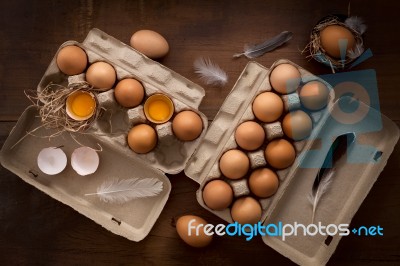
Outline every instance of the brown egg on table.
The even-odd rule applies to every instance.
[[[249,196],[245,197],[243,197],[238,199],[234,202],[232,207],[231,210],[231,215],[233,220],[241,224],[255,224],[259,222],[261,218],[262,212],[261,206],[259,202],[253,198]]]
[[[155,129],[150,126],[146,124],[140,124],[135,126],[129,131],[128,136],[128,144],[131,149],[135,152],[141,154],[147,153],[154,149],[157,143],[157,135]]]
[[[221,210],[225,209],[231,205],[233,198],[233,191],[230,185],[224,181],[220,180],[213,180],[206,184],[204,188],[202,193],[204,202],[210,209],[217,210]]]
[[[252,172],[249,178],[249,187],[252,192],[257,196],[263,198],[269,197],[275,194],[279,186],[279,181],[278,177],[276,173],[270,169],[266,168],[259,168],[261,169],[257,169]]]
[[[108,90],[112,88],[116,80],[116,73],[114,67],[109,64],[105,62],[100,61],[94,63],[90,65],[86,73],[86,78],[87,82],[93,86],[95,88],[104,91]]]
[[[302,105],[306,108],[313,111],[319,110],[325,107],[327,104],[329,96],[329,90],[327,86],[323,83],[319,81],[311,81],[307,83],[301,88],[299,96],[301,101]]]
[[[291,143],[284,139],[277,139],[270,142],[269,142],[265,150],[265,157],[269,165],[270,165],[275,168],[279,169],[283,169],[288,167],[293,164],[296,154],[295,149]]]
[[[232,179],[239,179],[245,176],[249,168],[250,163],[249,159],[245,153],[241,151],[236,149],[231,149],[233,150],[229,150],[222,155],[219,162],[219,166],[222,173],[225,177]]]
[[[77,46],[73,45],[69,45],[61,48],[56,57],[56,63],[61,72],[68,75],[75,75],[83,73],[86,68],[88,61],[86,53],[83,49]]]
[[[270,82],[273,89],[278,92],[282,94],[288,94],[293,92],[297,89],[300,84],[301,80],[301,75],[298,69],[294,66],[288,63],[280,64],[273,69],[270,75]]]
[[[342,47],[344,53],[343,57],[345,57],[348,51],[354,49],[355,43],[355,38],[352,32],[348,29],[342,26],[338,25],[331,25],[326,27],[320,31],[320,42],[322,47],[328,55],[338,59],[342,57],[341,50]]]
[[[204,231],[204,226],[208,224],[205,220],[200,217],[192,215],[186,215],[178,218],[176,225],[176,229],[179,236],[185,243],[193,247],[199,248],[204,247],[210,244],[213,238],[213,235],[207,235]],[[199,226],[198,235],[196,232],[196,228]],[[201,227],[198,225],[202,225]]]
[[[265,139],[265,134],[264,130],[261,126],[261,125],[253,121],[246,121],[238,126],[235,132],[235,139],[238,145],[242,148],[250,151],[258,149],[263,143]]]
[[[185,141],[191,141],[197,138],[201,135],[203,128],[203,123],[201,117],[196,113],[192,111],[183,111],[178,113],[173,120],[172,125],[173,132],[176,137],[180,140]]]
[[[150,58],[155,59],[163,57],[168,53],[169,47],[168,43],[164,37],[158,33],[154,31],[150,30],[139,30],[133,34],[130,40],[130,45],[134,48]]]
[[[272,92],[263,92],[256,97],[253,102],[252,107],[253,112],[256,117],[263,122],[272,122],[277,120],[282,114],[284,107],[282,99],[276,94]]]
[[[142,85],[138,80],[131,78],[127,78],[118,82],[115,88],[114,93],[115,98],[118,103],[122,106],[128,108],[132,108],[138,106],[142,101],[144,97],[144,89]]]
[[[282,127],[285,134],[290,138],[297,141],[297,140],[301,140],[306,138],[311,134],[312,128],[312,121],[309,115],[303,111],[301,110],[295,110],[297,111],[290,112],[285,116],[282,123]]]

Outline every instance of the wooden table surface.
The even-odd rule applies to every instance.
[[[293,31],[294,37],[288,44],[255,60],[268,68],[276,59],[286,58],[316,74],[327,74],[330,70],[314,61],[306,59],[300,52],[308,42],[310,30],[319,19],[330,13],[347,13],[348,1],[290,1],[286,0],[254,1],[210,1],[204,0],[176,1],[104,1],[83,0],[77,1],[42,1],[2,0],[0,7],[0,146],[4,142],[19,116],[30,103],[24,95],[24,90],[36,87],[59,46],[66,40],[82,41],[90,29],[96,27],[126,43],[134,31],[145,28],[154,30],[165,36],[171,47],[170,53],[161,63],[197,83],[201,84],[192,67],[193,61],[200,56],[209,57],[229,74],[229,83],[221,89],[205,86],[206,96],[199,108],[211,121],[248,61],[248,58],[232,59],[233,54],[242,50],[244,43],[255,43],[285,30]],[[182,173],[169,176],[172,186],[171,194],[165,207],[150,233],[143,241],[136,243],[111,233],[87,218],[29,185],[1,166],[0,174],[0,260],[2,265],[174,265],[178,264],[223,265],[243,264],[292,265],[292,262],[264,244],[260,237],[248,242],[242,237],[217,237],[208,248],[196,249],[185,245],[178,237],[173,224],[175,218],[183,214],[199,215],[214,224],[224,222],[198,204],[194,195],[199,186]],[[400,265],[400,194],[400,146],[397,145],[384,170],[352,221],[352,225],[379,225],[384,228],[384,237],[356,237],[352,235],[343,238],[329,264],[334,265]],[[400,7],[398,1],[358,1],[351,1],[351,14],[360,16],[365,19],[368,29],[364,39],[366,47],[371,48],[374,56],[354,69],[375,69],[377,74],[381,111],[400,126],[400,85],[398,18]]]

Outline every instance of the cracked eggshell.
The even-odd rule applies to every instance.
[[[77,91],[68,96],[66,103],[66,112],[68,116],[76,121],[82,121],[90,119],[94,115],[96,111],[97,105],[95,97],[93,93],[85,91]]]
[[[89,147],[81,147],[74,150],[71,156],[71,165],[72,167],[79,175],[84,176],[92,174],[96,171],[99,165],[99,157],[97,152],[93,149]]]
[[[45,148],[40,151],[37,158],[37,163],[40,170],[44,173],[48,175],[55,175],[61,173],[65,168],[67,164],[67,157],[65,153],[59,148],[53,147],[48,147],[50,148]]]

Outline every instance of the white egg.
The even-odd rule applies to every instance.
[[[37,159],[37,163],[40,170],[44,173],[50,175],[55,175],[61,173],[65,168],[67,164],[67,157],[65,153],[59,148],[55,147],[48,147],[50,148],[46,148],[42,149],[38,155]]]
[[[72,167],[79,175],[84,176],[92,174],[96,171],[99,165],[99,157],[96,151],[93,149],[89,147],[81,147],[74,150],[71,156],[71,165]]]

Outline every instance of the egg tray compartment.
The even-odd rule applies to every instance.
[[[302,159],[298,156],[305,147],[309,140],[295,141],[285,138],[281,124],[282,119],[287,112],[301,108],[299,96],[297,91],[286,95],[280,95],[284,103],[284,113],[278,121],[267,123],[260,122],[255,117],[252,110],[252,103],[258,94],[268,91],[273,91],[269,81],[270,71],[279,64],[288,63],[296,67],[301,75],[300,89],[306,83],[315,80],[324,83],[330,90],[328,105],[330,105],[334,96],[330,85],[316,76],[288,60],[282,59],[275,62],[270,70],[254,62],[249,62],[220,109],[198,149],[189,163],[185,173],[200,184],[200,188],[197,192],[197,199],[202,206],[228,222],[233,222],[230,212],[230,207],[220,211],[216,211],[207,207],[203,201],[202,192],[206,184],[213,179],[221,179],[229,183],[233,189],[235,198],[248,195],[252,196],[260,202],[263,211],[261,221],[265,219],[273,209],[274,205],[284,192],[287,184],[286,179],[296,168]],[[265,159],[264,152],[267,142],[277,138],[284,138],[288,140],[294,145],[296,152],[296,159],[292,166],[281,170],[272,169],[279,177],[279,186],[277,191],[273,196],[266,198],[259,198],[253,195],[248,186],[248,177],[252,170],[263,167],[269,167]],[[233,180],[223,177],[219,168],[219,160],[223,153],[232,149],[239,149],[246,153],[250,161],[250,169],[246,176],[238,180]],[[264,128],[266,135],[266,140],[261,148],[254,151],[247,151],[240,148],[235,141],[234,133],[238,125],[246,121],[256,121]],[[323,116],[327,115],[327,106],[321,110],[309,113],[313,123],[313,129],[309,138],[312,139],[321,126],[319,122]]]
[[[41,120],[36,107],[30,106],[23,113],[4,144],[0,154],[1,164],[26,182],[59,201],[71,207],[115,234],[123,236],[133,241],[140,241],[148,234],[159,216],[168,199],[171,188],[169,180],[161,171],[147,166],[137,158],[130,158],[119,148],[109,142],[105,142],[91,134],[80,134],[65,132],[49,139],[37,136],[49,136],[57,131],[41,127]],[[163,184],[163,189],[157,196],[129,201],[123,204],[111,203],[104,203],[96,196],[85,196],[86,193],[94,193],[103,182],[115,179],[143,178],[145,177],[158,178]],[[95,173],[87,176],[80,176],[71,167],[70,157],[73,151],[82,144],[97,149],[101,146],[103,150],[98,152],[100,159],[99,167]],[[52,176],[42,173],[37,165],[37,156],[42,149],[49,147],[59,147],[66,153],[68,160],[67,166],[61,173]],[[26,133],[36,129],[32,135]]]
[[[146,163],[167,173],[175,174],[183,170],[188,160],[195,150],[207,130],[208,120],[205,115],[197,110],[205,94],[204,89],[157,62],[150,59],[127,45],[97,29],[92,29],[82,44],[75,41],[68,41],[61,45],[58,51],[62,48],[69,45],[77,45],[87,53],[89,65],[98,61],[104,61],[113,66],[117,75],[117,82],[125,78],[134,78],[141,82],[145,91],[145,98],[139,106],[130,109],[122,107],[116,102],[113,89],[97,94],[97,99],[102,110],[101,114],[88,132],[93,133],[104,141],[118,145],[128,156],[138,157]],[[196,112],[201,118],[203,122],[203,132],[198,138],[192,141],[181,141],[176,138],[172,131],[171,123],[173,116],[168,123],[157,125],[149,122],[146,118],[143,111],[144,100],[149,96],[156,93],[161,93],[170,97],[174,104],[175,114],[184,110],[190,110]],[[127,146],[127,135],[130,128],[137,123],[146,123],[152,125],[156,130],[158,137],[158,142],[156,148],[147,154],[137,154]],[[37,90],[42,91],[50,82],[66,86],[70,83],[78,82],[85,79],[85,73],[74,76],[68,76],[61,72],[56,63],[57,52],[39,84]]]

